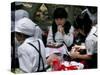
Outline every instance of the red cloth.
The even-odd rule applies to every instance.
[[[72,66],[74,65],[68,66],[62,65],[59,60],[60,59],[54,59],[53,62],[53,66],[52,64],[53,71],[59,71],[64,70],[62,71],[69,70],[77,70],[78,69],[77,66]]]

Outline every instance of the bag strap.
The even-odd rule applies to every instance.
[[[47,71],[45,69],[43,58],[41,54],[41,49],[40,45],[41,47],[39,40],[38,41],[40,53],[41,58],[43,66],[43,71]]]
[[[31,43],[27,43],[30,45],[35,48],[35,50],[39,53],[39,60],[37,72],[40,72],[40,62],[42,59],[43,69],[44,70],[45,70],[44,65],[43,58],[41,54],[41,49],[39,40],[37,40],[39,45],[39,49],[36,48],[36,46],[35,46]]]

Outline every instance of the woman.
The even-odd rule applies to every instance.
[[[73,41],[73,30],[74,30],[73,26],[70,25],[70,22],[67,21],[68,15],[65,9],[63,8],[56,8],[53,14],[53,18],[54,20],[51,27],[50,27],[47,39],[47,44],[46,53],[47,51],[46,56],[49,58],[47,60],[48,64],[51,64],[53,58],[59,56],[59,55],[63,56],[64,55],[68,55],[68,51],[67,47],[70,47],[72,45]]]

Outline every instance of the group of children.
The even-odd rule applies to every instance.
[[[68,15],[68,14],[64,8],[60,7],[55,9],[54,13],[53,14],[53,20],[52,24],[49,28],[48,34],[47,37],[47,42],[45,46],[42,39],[42,31],[39,26],[30,19],[27,11],[21,9],[17,9],[19,5],[18,4],[17,8],[12,11],[12,20],[11,24],[12,30],[11,47],[12,45],[12,62],[11,69],[12,71],[15,70],[16,66],[20,69],[21,72],[26,73],[39,72],[43,72],[48,71],[48,67],[49,69],[50,67],[52,72],[54,69],[54,60],[57,59],[58,59],[57,61],[61,63],[59,64],[62,64],[67,67],[71,65],[71,66],[75,66],[78,68],[76,69],[93,68],[97,68],[97,36],[98,38],[97,31],[97,24],[95,20],[94,22],[91,18],[92,15],[88,9],[86,9],[75,18],[75,21],[73,25],[72,26],[68,20],[67,21]],[[80,44],[77,43],[80,42]]]

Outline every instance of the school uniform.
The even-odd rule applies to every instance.
[[[68,53],[68,51],[67,47],[71,46],[73,42],[73,36],[74,38],[73,33],[74,29],[72,25],[70,29],[69,28],[69,33],[68,34],[64,34],[64,35],[60,32],[58,31],[56,32],[55,37],[54,37],[57,45],[62,45],[62,46],[58,48],[54,48],[46,47],[46,56],[48,56],[53,53],[59,53],[64,54]],[[47,46],[50,42],[51,44],[55,42],[53,40],[52,27],[50,27],[47,39]]]
[[[18,32],[15,34],[20,33],[21,35],[23,34],[28,36],[29,37],[25,38],[25,40],[21,42],[22,41],[19,41],[17,37],[15,38],[17,38],[15,43],[17,44],[21,44],[18,46],[18,52],[19,66],[22,72],[27,73],[36,72],[40,72],[45,71],[46,59],[45,52],[45,48],[43,43],[42,40],[38,39],[37,40],[34,36],[35,32],[35,25],[36,25],[33,21],[28,18],[24,18],[26,17],[23,18],[19,20],[15,23],[15,32]]]
[[[34,39],[33,37],[29,37],[31,38],[26,39],[23,44],[18,47],[18,53],[19,61],[20,69],[24,72],[30,72],[28,73],[35,72],[41,72],[46,70],[44,69],[46,64],[46,54],[45,56],[46,52],[45,54],[45,48],[42,41],[39,39]]]
[[[92,59],[87,62],[90,64],[88,64],[90,68],[96,68],[97,66],[97,37],[98,39],[97,30],[97,25],[95,26],[93,26],[85,41],[86,48],[87,54],[88,55],[92,57]]]

